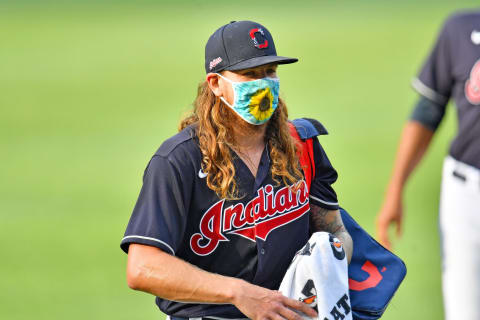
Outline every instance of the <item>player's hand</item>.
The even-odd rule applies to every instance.
[[[238,309],[250,319],[255,320],[263,320],[267,319],[274,320],[280,320],[284,319],[293,320],[302,320],[302,316],[295,311],[300,312],[310,317],[315,318],[318,316],[316,311],[304,303],[284,296],[278,291],[271,290],[250,284],[246,282],[242,281],[235,295],[233,303]]]
[[[386,197],[382,206],[378,214],[376,220],[376,226],[377,238],[381,244],[387,248],[387,249],[392,250],[392,246],[388,232],[389,226],[394,223],[396,227],[396,233],[397,237],[400,237],[402,233],[403,215],[403,208],[402,199],[401,195],[395,195],[391,194]]]

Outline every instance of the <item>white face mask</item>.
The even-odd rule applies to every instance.
[[[232,86],[234,93],[234,101],[233,105],[229,104],[223,97],[219,97],[222,101],[239,115],[242,119],[251,124],[258,125],[265,123],[269,120],[278,106],[279,88],[279,79],[266,77],[264,78],[250,81],[240,82],[233,81],[217,73],[221,78],[229,82]]]

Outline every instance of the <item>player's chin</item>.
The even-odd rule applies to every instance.
[[[230,115],[233,120],[231,125],[235,127],[235,130],[237,130],[242,133],[246,135],[250,134],[254,134],[258,132],[263,132],[264,128],[267,127],[271,119],[267,120],[265,123],[261,124],[252,124],[246,121],[234,112],[232,110],[228,110],[231,114]]]
[[[245,130],[244,129],[245,134],[253,135],[254,134],[264,132],[264,130],[268,125],[270,121],[269,119],[268,121],[262,124],[256,125],[251,124],[244,121],[242,122],[245,122],[245,126],[249,129]]]
[[[266,127],[267,127],[269,122],[271,121],[269,119],[268,121],[262,124],[254,125],[255,124],[246,123],[251,130],[256,131],[261,131]]]

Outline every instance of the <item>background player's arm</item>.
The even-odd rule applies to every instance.
[[[337,237],[343,244],[344,249],[347,255],[348,262],[350,263],[353,252],[353,242],[351,237],[344,225],[339,210],[329,210],[310,203],[310,220],[313,232],[321,231],[325,231],[331,233]]]
[[[421,95],[411,115],[410,120],[404,127],[398,149],[392,173],[386,192],[382,206],[377,216],[377,232],[378,240],[387,248],[392,249],[388,233],[389,224],[396,223],[397,236],[401,236],[403,219],[402,204],[403,189],[408,178],[423,157],[431,141],[435,131],[444,117],[448,101],[452,92],[452,86],[455,81],[452,69],[454,62],[450,59],[453,57],[451,35],[456,33],[451,32],[452,23],[449,19],[444,25],[428,58],[425,62],[418,76],[412,83],[413,88]]]
[[[290,309],[301,311],[311,317],[317,317],[316,311],[299,301],[285,297],[279,292],[253,285],[243,280],[207,272],[161,250],[155,247],[138,244],[130,244],[128,253],[127,274],[127,282],[130,288],[150,293],[165,299],[184,302],[216,303],[223,304],[233,304],[250,319],[275,319],[279,318],[302,320],[301,316]]]
[[[400,141],[390,181],[387,188],[382,206],[377,216],[377,233],[378,239],[386,248],[391,249],[391,243],[388,234],[388,228],[390,224],[395,223],[397,236],[401,235],[403,219],[402,199],[404,187],[408,178],[423,157],[433,137],[435,130],[416,120],[410,120],[404,127]]]

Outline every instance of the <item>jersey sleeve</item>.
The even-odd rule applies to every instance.
[[[167,253],[174,254],[182,242],[190,199],[191,190],[187,190],[191,177],[189,179],[189,170],[182,168],[182,171],[174,165],[172,160],[166,157],[155,155],[150,161],[144,173],[143,184],[141,191],[126,229],[125,234],[121,242],[121,249],[127,253],[130,244],[135,243],[149,245],[159,248]]]
[[[440,32],[433,48],[418,75],[418,77],[413,79],[412,85],[415,90],[423,96],[441,105],[446,105],[450,97],[453,84],[451,50],[451,39],[449,39],[451,20],[447,20]]]
[[[420,96],[410,116],[410,121],[415,121],[420,123],[427,128],[433,131],[436,131],[445,115],[446,105],[441,105],[431,100],[424,97],[425,96]]]
[[[337,210],[339,207],[336,193],[331,185],[336,181],[338,176],[336,171],[333,167],[324,150],[320,144],[317,137],[313,138],[313,147],[315,167],[315,176],[310,187],[310,202],[316,205],[329,210]]]

